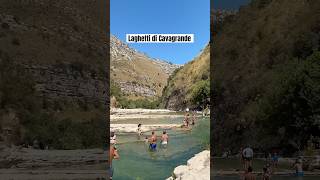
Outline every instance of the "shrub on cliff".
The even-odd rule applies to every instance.
[[[191,95],[191,101],[198,106],[205,107],[209,104],[210,92],[210,81],[208,80],[202,80],[193,85]]]

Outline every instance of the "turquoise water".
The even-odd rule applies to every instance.
[[[118,135],[117,138],[118,143],[117,148],[120,155],[120,160],[113,160],[114,174],[113,180],[163,180],[169,177],[176,166],[186,164],[188,159],[192,157],[197,153],[201,152],[205,148],[206,148],[209,142],[210,130],[209,119],[202,119],[200,117],[197,123],[191,131],[173,130],[167,130],[170,140],[167,148],[160,148],[160,142],[157,143],[157,151],[153,152],[149,152],[148,146],[143,140],[145,136],[141,137],[140,142],[137,134]],[[155,131],[158,136],[162,135],[162,131]],[[181,122],[182,122],[182,117],[175,120]],[[150,132],[145,134],[146,135],[150,136]]]

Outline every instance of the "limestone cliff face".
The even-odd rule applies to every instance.
[[[110,44],[111,66],[111,79],[120,86],[121,90],[126,96],[143,97],[158,97],[160,96],[169,76],[176,68],[181,66],[173,64],[167,62],[163,60],[151,58],[149,56],[130,47],[125,43],[120,40],[115,36],[111,35]]]
[[[102,23],[100,24],[103,20],[99,12],[100,1],[93,1],[89,3],[76,3],[76,1],[55,1],[51,4],[46,1],[13,1],[5,0],[0,2],[0,58],[8,58],[18,66],[24,67],[31,76],[33,81],[36,83],[35,88],[39,95],[49,100],[55,100],[62,99],[70,101],[76,99],[88,101],[105,103],[107,99],[107,64],[106,51],[107,53],[106,37]],[[24,9],[24,11],[18,11],[18,9]]]
[[[81,71],[75,68],[71,65],[53,65],[47,66],[34,65],[30,66],[24,66],[32,75],[36,84],[35,88],[38,92],[40,96],[45,98],[48,100],[62,99],[71,101],[76,99],[80,100],[84,100],[86,102],[101,103],[105,103],[107,99],[106,86],[107,88],[107,79],[99,77],[91,72]]]
[[[43,0],[32,1],[18,0],[0,0],[0,141],[5,141],[16,144],[32,142],[35,137],[40,141],[56,148],[80,148],[92,146],[97,146],[100,137],[104,135],[103,119],[108,98],[108,68],[107,54],[108,46],[107,41],[105,11],[105,1],[99,0],[57,0],[53,1]],[[77,126],[77,128],[67,128],[68,133],[73,140],[69,142],[68,138],[56,143],[46,138],[54,136],[55,140],[65,137],[64,132],[57,132],[61,123],[70,127]],[[95,127],[95,131],[81,137],[84,132],[78,133],[79,128],[90,129],[94,124],[100,124]],[[92,135],[91,140],[87,142],[84,140]]]

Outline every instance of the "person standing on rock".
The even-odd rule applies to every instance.
[[[163,133],[161,139],[161,143],[162,147],[166,147],[168,143],[168,139],[169,139],[168,135],[165,130],[164,132],[163,130]]]
[[[149,148],[154,151],[156,150],[157,142],[157,136],[156,136],[154,131],[152,131],[152,134],[150,140],[150,144]]]
[[[120,157],[115,146],[111,145],[110,144],[109,157],[109,174],[110,180],[112,179],[114,170],[112,166],[112,160],[115,159],[119,159]]]

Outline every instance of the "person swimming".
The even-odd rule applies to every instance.
[[[164,147],[168,144],[168,140],[169,138],[167,133],[165,132],[167,131],[163,131],[163,133],[161,139],[161,143],[163,147],[164,145]]]
[[[151,135],[149,148],[152,150],[156,150],[157,144],[157,136],[156,136],[154,131],[152,131],[152,135]]]
[[[150,142],[149,141],[148,137],[146,136],[144,140],[145,142],[146,143]]]

